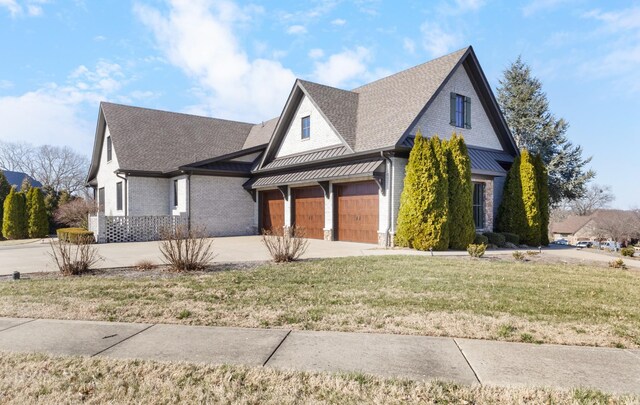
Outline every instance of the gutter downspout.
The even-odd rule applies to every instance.
[[[126,176],[124,177],[121,176],[121,173],[115,172],[116,176],[124,181],[124,185],[123,189],[124,189],[123,193],[124,193],[123,197],[124,203],[124,210],[125,216],[128,216],[128,202],[127,204],[128,197],[128,182]]]
[[[387,173],[385,173],[389,176],[388,187],[387,193],[389,193],[388,198],[389,203],[388,206],[388,224],[387,228],[385,232],[385,248],[390,248],[391,246],[390,233],[392,225],[393,198],[393,163],[389,156],[385,156],[385,152],[381,150],[380,154],[383,159],[388,163],[387,168]],[[387,184],[384,185],[387,187]]]

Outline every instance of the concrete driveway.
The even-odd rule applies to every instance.
[[[0,275],[8,275],[15,271],[26,273],[58,271],[50,255],[51,249],[48,241],[35,240],[22,243],[10,242],[1,242],[0,247]],[[126,267],[134,265],[142,260],[148,260],[158,264],[162,263],[159,248],[159,242],[112,243],[96,245],[99,253],[104,259],[94,267],[101,268]],[[212,248],[216,256],[213,262],[224,263],[262,261],[271,260],[268,252],[261,240],[261,236],[215,237]],[[356,256],[368,255],[370,251],[379,249],[378,245],[346,242],[330,242],[319,240],[310,240],[309,247],[303,258],[322,258]]]

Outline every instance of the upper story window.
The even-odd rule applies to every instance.
[[[306,116],[301,119],[301,139],[305,140],[310,138],[310,116]]]
[[[116,185],[116,210],[121,211],[123,208],[123,182],[117,182]]]
[[[111,161],[112,159],[112,143],[111,138],[109,135],[106,139],[107,149],[107,161]]]
[[[460,128],[471,129],[471,98],[455,93],[450,93],[450,124]]]
[[[178,206],[178,180],[174,180],[173,183],[173,206],[176,207]]]
[[[485,183],[473,183],[473,217],[476,229],[485,229]]]

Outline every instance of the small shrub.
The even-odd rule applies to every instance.
[[[498,329],[498,336],[502,338],[507,338],[513,335],[513,333],[518,329],[512,325],[508,324],[502,324]]]
[[[181,319],[180,320],[189,318],[192,314],[191,311],[184,309],[178,314],[177,319]]]
[[[624,247],[626,248],[622,248],[620,252],[622,256],[629,257],[633,257],[635,252],[635,249],[632,247]]]
[[[610,262],[609,263],[609,267],[612,268],[627,269],[627,267],[623,260],[621,259],[617,259]]]
[[[526,257],[524,253],[519,251],[516,251],[512,254],[515,260],[523,262],[526,260]]]
[[[471,257],[480,258],[484,256],[487,246],[488,245],[482,244],[469,244],[467,248],[467,252]]]
[[[52,250],[51,256],[54,260],[57,267],[62,274],[66,276],[80,274],[88,270],[95,265],[99,261],[103,259],[98,255],[96,246],[92,244],[92,241],[87,238],[81,238],[75,243],[70,243],[63,240],[50,241],[50,245]]]
[[[270,254],[274,262],[288,262],[296,260],[305,252],[308,247],[308,241],[305,237],[304,229],[296,226],[291,228],[290,232],[285,232],[275,233],[267,230],[263,231],[262,240]]]
[[[87,230],[82,228],[62,228],[55,231],[60,241],[72,243],[91,243],[95,240],[93,232]]]
[[[536,256],[540,254],[540,252],[539,251],[535,251],[530,250],[526,251],[526,253],[528,256]]]
[[[505,238],[503,234],[491,232],[486,232],[482,234],[488,238],[489,243],[493,244],[499,247],[503,247],[505,243],[506,239]]]
[[[179,225],[172,229],[163,229],[160,233],[161,239],[159,247],[161,253],[164,261],[170,266],[171,270],[179,272],[202,270],[208,265],[215,256],[212,251],[213,240],[207,237],[204,228],[198,227],[190,229],[183,225]]]
[[[146,271],[154,269],[156,266],[152,261],[148,260],[140,260],[133,266],[138,270]]]
[[[534,336],[528,333],[522,333],[520,337],[521,342],[528,343],[533,343],[534,341]]]
[[[489,243],[489,239],[485,236],[481,234],[476,234],[475,238],[474,239],[474,244],[482,244],[486,245]]]
[[[94,200],[86,200],[82,198],[77,198],[75,197],[67,202],[62,203],[54,212],[54,218],[57,223],[63,224],[72,227],[81,227],[85,228],[88,227],[88,216],[97,212],[97,206]]]
[[[515,234],[516,233],[502,232],[501,235],[503,235],[505,239],[506,242],[511,243],[515,245],[517,245],[520,243],[520,239],[519,235]]]

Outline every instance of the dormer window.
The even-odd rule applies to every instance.
[[[111,138],[109,135],[106,139],[107,155],[107,161],[111,161],[112,159],[112,143]]]
[[[301,140],[310,139],[310,116],[306,116],[301,119]]]

